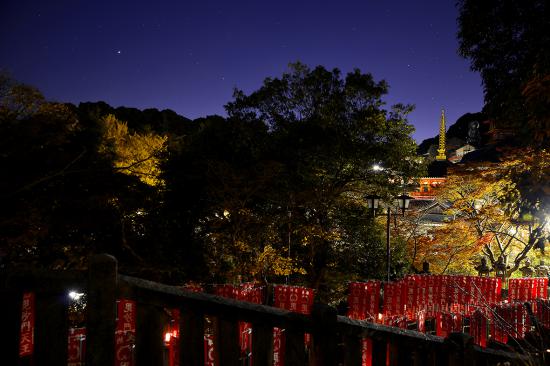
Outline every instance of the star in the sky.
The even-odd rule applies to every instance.
[[[117,50],[116,52],[119,56],[122,52],[121,50]]]

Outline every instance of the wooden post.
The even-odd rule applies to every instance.
[[[408,357],[406,353],[410,350],[406,350],[403,346],[405,346],[395,336],[388,339],[388,353],[387,357],[388,357],[387,363],[391,366],[397,366],[403,364],[411,364],[403,361]]]
[[[254,323],[252,333],[252,356],[253,364],[260,365],[271,366],[273,363],[273,328],[274,327],[259,323]]]
[[[448,348],[448,366],[460,366],[473,365],[473,337],[463,333],[451,333],[445,340],[446,345]]]
[[[17,365],[19,358],[19,349],[20,327],[22,312],[22,293],[17,291],[0,289],[0,317],[2,317],[2,326],[0,326],[0,339],[2,340],[1,353],[2,361],[7,365]]]
[[[423,361],[425,361],[424,365],[431,366],[438,366],[448,361],[443,357],[447,354],[444,344],[440,344],[430,343],[426,348],[424,355],[425,357]]]
[[[285,360],[284,365],[289,365],[295,366],[302,365],[306,365],[306,356],[304,340],[304,332],[296,329],[288,328],[283,331],[284,336],[285,346]]]
[[[67,362],[68,318],[68,293],[56,294],[46,293],[36,293],[36,300],[35,346],[34,364],[39,365],[66,366]]]
[[[180,319],[180,358],[182,366],[204,366],[204,315],[186,308],[182,308],[180,311],[181,314]]]
[[[149,366],[162,365],[164,348],[163,326],[168,323],[167,315],[163,314],[163,310],[155,306],[141,303],[137,303],[136,330],[136,366]]]
[[[325,304],[315,303],[312,310],[313,329],[312,340],[313,338],[312,354],[312,365],[320,366],[337,365],[337,330],[336,326],[337,322],[337,313],[336,309]]]
[[[386,339],[381,339],[373,336],[372,341],[372,365],[386,365],[387,355],[388,348],[387,345],[388,344]]]
[[[114,365],[114,360],[116,308],[117,272],[117,262],[115,258],[106,254],[102,254],[91,257],[89,264],[87,305],[86,366],[99,366]]]
[[[419,340],[412,338],[401,336],[394,336],[389,339],[388,348],[389,358],[388,363],[392,366],[406,365],[423,366],[427,364],[427,360],[423,359],[422,345]]]
[[[354,333],[344,335],[344,366],[354,366],[361,365],[362,355],[362,340],[360,336]]]
[[[215,347],[217,347],[219,351],[219,356],[222,364],[229,366],[240,366],[240,349],[239,340],[240,338],[238,321],[218,317],[218,336],[216,337],[216,341]]]

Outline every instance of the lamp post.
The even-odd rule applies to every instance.
[[[391,213],[392,205],[387,205],[386,210],[387,208],[386,217],[387,215],[386,224],[386,257],[387,277],[387,281],[390,282],[390,263],[391,259],[390,240],[390,226],[392,211]],[[405,216],[405,210],[409,208],[410,200],[413,198],[405,194],[403,194],[395,198],[397,202],[398,206],[402,211],[402,215]],[[376,210],[379,206],[381,197],[376,195],[369,195],[364,198],[366,198],[369,209],[372,209],[373,217],[376,215]]]

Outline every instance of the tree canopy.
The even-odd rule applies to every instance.
[[[198,133],[184,140],[180,149],[174,152],[166,167],[167,202],[172,212],[182,218],[174,228],[180,237],[184,237],[202,247],[207,255],[205,262],[217,276],[245,273],[270,253],[292,260],[291,272],[316,289],[326,286],[328,279],[363,275],[378,276],[384,271],[368,270],[377,268],[382,251],[379,231],[366,212],[363,196],[368,193],[382,193],[386,196],[401,191],[403,178],[417,175],[421,168],[415,156],[416,146],[410,135],[414,129],[406,121],[406,115],[412,107],[399,105],[385,111],[381,98],[388,91],[385,82],[375,82],[371,75],[356,70],[343,77],[337,69],[329,71],[322,67],[311,69],[302,64],[294,64],[279,78],[268,78],[258,90],[247,95],[237,89],[233,102],[227,103],[228,119],[209,119],[202,121]],[[373,164],[382,164],[386,169],[378,174],[372,170]],[[351,257],[365,265],[348,267]]]
[[[546,0],[525,1],[521,0],[492,0],[488,1],[460,0],[458,4],[460,13],[458,20],[459,24],[458,36],[460,44],[459,52],[465,57],[470,59],[472,69],[481,73],[485,95],[485,112],[502,127],[514,128],[526,144],[531,145],[535,142],[540,145],[548,146],[550,139],[550,65],[550,6]]]
[[[234,99],[226,105],[228,117],[210,116],[191,121],[168,111],[113,108],[102,102],[76,105],[47,103],[38,91],[5,78],[2,84],[0,131],[3,138],[1,158],[9,172],[2,184],[2,205],[1,218],[3,256],[7,264],[30,263],[51,268],[81,267],[89,253],[108,252],[118,257],[125,272],[171,282],[194,280],[211,282],[249,279],[299,282],[318,288],[320,296],[336,297],[346,279],[384,277],[383,224],[371,218],[363,198],[372,192],[388,198],[402,192],[409,177],[421,175],[422,167],[416,157],[416,145],[411,136],[413,128],[405,119],[412,106],[396,105],[386,110],[382,98],[388,91],[386,83],[356,69],[344,76],[338,69],[328,70],[320,66],[312,69],[298,62],[279,78],[267,78],[259,89],[249,94],[236,90]],[[407,268],[403,242],[395,238],[394,270]],[[372,169],[374,163],[385,167],[380,172]]]

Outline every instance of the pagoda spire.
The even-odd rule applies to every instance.
[[[445,133],[446,135],[445,118],[445,112],[442,108],[441,115],[439,133],[439,147],[437,151],[437,153],[436,160],[440,161],[444,161],[447,160],[446,155],[446,148],[445,144],[446,140]]]

